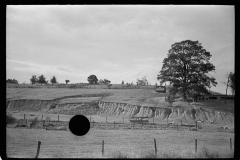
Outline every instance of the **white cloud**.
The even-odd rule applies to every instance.
[[[156,83],[156,77],[161,68],[163,59],[167,57],[168,51],[173,43],[188,39],[193,40],[198,40],[206,50],[211,52],[212,56],[211,61],[216,67],[216,71],[215,76],[222,80],[222,75],[229,71],[234,65],[234,6],[163,6],[147,5],[124,6],[120,5],[100,6],[61,6],[57,5],[49,6],[17,6],[11,5],[7,7],[7,69],[8,75],[12,76],[16,75],[15,79],[23,79],[34,73],[41,73],[50,76],[54,74],[58,75],[59,79],[64,81],[65,77],[69,76],[71,82],[85,81],[90,74],[95,74],[100,77],[109,79],[119,84],[122,80],[129,81],[146,75],[152,83]]]

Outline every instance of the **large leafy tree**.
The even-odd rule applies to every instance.
[[[55,76],[53,76],[53,77],[50,81],[52,84],[53,86],[53,83],[57,83],[57,80]]]
[[[184,41],[178,42],[172,45],[170,51],[169,49],[168,57],[163,60],[163,65],[161,70],[157,76],[157,79],[162,83],[169,81],[178,93],[182,93],[184,101],[188,100],[187,99],[187,95],[194,92],[199,93],[207,91],[206,87],[210,88],[211,85],[216,86],[217,84],[214,77],[210,77],[207,73],[215,70],[215,66],[209,62],[211,56],[210,52],[208,52],[200,45],[202,44],[197,41],[186,40]]]
[[[30,80],[32,84],[32,85],[38,82],[38,79],[36,75],[33,75],[31,79]]]
[[[90,75],[87,80],[89,80],[87,81],[91,84],[95,84],[93,83],[97,84],[98,80],[96,76],[94,75]]]
[[[44,75],[42,75],[38,77],[38,83],[42,84],[40,85],[47,83],[46,78],[45,79]]]

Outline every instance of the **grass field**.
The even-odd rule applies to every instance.
[[[10,157],[15,157],[20,158],[24,157],[29,158],[34,158],[37,150],[37,141],[42,141],[39,158],[105,158],[118,157],[139,158],[148,156],[153,157],[152,153],[154,149],[153,141],[154,137],[157,141],[158,157],[164,157],[175,158],[181,157],[190,158],[196,156],[194,153],[194,140],[198,139],[198,154],[205,147],[214,152],[222,154],[220,157],[225,157],[224,154],[229,154],[230,152],[229,140],[231,137],[234,142],[234,133],[224,132],[219,132],[213,131],[220,127],[218,124],[205,124],[202,129],[198,131],[174,130],[125,130],[121,129],[115,130],[103,130],[92,128],[91,129],[88,134],[82,137],[76,137],[69,131],[59,131],[40,129],[12,128],[7,128],[7,155]],[[99,99],[99,94],[110,94],[110,96],[104,98],[104,101],[118,102],[127,103],[132,102],[136,103],[138,102],[146,104],[157,103],[151,98],[158,97],[163,97],[167,96],[167,93],[158,93],[151,89],[80,89],[58,88],[7,88],[7,100],[26,99],[53,100],[51,99],[87,94],[95,94],[95,99]],[[227,106],[222,102],[197,102],[192,105],[200,107],[209,108],[234,113],[234,102],[227,102]],[[27,119],[33,119],[36,117],[45,119],[48,115],[53,121],[58,119],[58,114],[51,114],[36,112],[28,112],[20,111],[11,115],[18,119],[23,119],[23,115],[25,114]],[[105,122],[106,118],[98,115],[91,115],[91,121],[100,122]],[[118,118],[109,116],[107,120],[110,124],[114,122],[118,123],[123,121],[121,117]],[[66,115],[60,114],[60,121],[69,121],[73,115]],[[105,140],[105,155],[102,156],[101,151],[102,140]],[[80,98],[70,98],[63,100],[63,102],[76,101],[82,100]],[[129,119],[125,119],[124,118],[124,123],[129,123]],[[230,124],[229,128],[234,128],[234,124]],[[83,98],[87,101],[90,98]],[[86,117],[90,119],[90,115]],[[81,127],[80,122],[78,127]]]
[[[11,88],[7,88],[7,100],[20,99],[32,99],[47,100],[69,96],[79,95],[86,94],[95,94],[108,93],[113,95],[108,98],[110,99],[121,100],[123,101],[127,99],[132,99],[139,100],[148,98],[153,97],[162,97],[168,95],[165,93],[158,93],[156,92],[152,89],[105,89],[78,89],[58,88]]]
[[[129,158],[138,158],[145,154],[154,150],[153,138],[155,138],[157,142],[158,154],[171,152],[182,157],[188,157],[188,154],[194,153],[195,147],[194,149],[195,139],[198,139],[198,151],[200,152],[201,148],[205,147],[210,149],[212,151],[218,152],[222,154],[230,152],[229,140],[230,138],[234,139],[234,133],[226,133],[214,132],[204,133],[193,131],[184,131],[162,130],[150,130],[146,132],[146,130],[102,130],[92,129],[84,136],[78,137],[67,131],[52,131],[41,129],[23,129],[7,128],[7,157],[16,157],[20,158],[22,157],[31,158],[35,157],[37,149],[37,141],[41,141],[41,146],[39,158],[94,158],[98,157],[101,158],[102,140],[105,142],[105,154],[103,157],[112,157],[114,153],[120,151],[128,155]]]

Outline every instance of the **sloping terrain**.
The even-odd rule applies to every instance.
[[[71,115],[80,114],[88,115],[91,114],[96,114],[98,108],[98,101],[104,98],[111,100],[114,100],[118,102],[127,102],[134,101],[135,103],[140,102],[147,98],[162,95],[166,95],[161,93],[157,93],[151,90],[133,89],[126,90],[96,89],[51,89],[41,88],[37,89],[21,88],[7,88],[7,98],[6,105],[7,111],[12,111],[17,112],[21,111],[28,112],[33,112],[67,114],[73,114]]]
[[[129,119],[133,117],[147,117],[156,122],[160,122],[193,123],[199,120],[203,122],[224,123],[234,123],[234,104],[230,102],[226,105],[221,102],[195,102],[191,103],[181,101],[172,103],[172,107],[168,102],[165,102],[165,97],[168,93],[157,93],[153,90],[133,89],[123,90],[101,89],[28,89],[18,88],[13,91],[11,87],[7,94],[7,104],[6,102],[7,111],[12,111],[17,112],[21,111],[26,112],[35,112],[48,113],[72,115],[80,114],[87,115],[98,115],[108,117],[108,116],[115,117],[120,117]]]
[[[214,123],[233,123],[234,121],[234,117],[233,113],[215,110],[214,109],[210,109],[198,107],[194,107],[187,103],[183,102],[174,102],[171,108],[167,102],[163,102],[156,104],[158,105],[150,104],[147,106],[146,102],[141,105],[124,103],[109,102],[105,102],[101,101],[99,104],[100,110],[99,108],[98,114],[104,116],[108,116],[128,118],[139,117],[148,117],[150,121],[153,117],[155,122],[165,121],[179,123],[193,123],[199,120],[203,122],[208,122],[212,121]]]

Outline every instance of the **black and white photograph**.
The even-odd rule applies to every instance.
[[[235,119],[234,115],[235,79],[235,5],[230,5],[6,5],[6,158],[103,158],[141,158],[145,159],[154,158],[189,158],[193,159],[206,158],[235,158]]]

